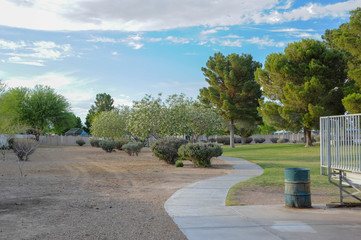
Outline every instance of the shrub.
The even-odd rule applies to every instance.
[[[102,149],[107,152],[111,153],[116,147],[116,142],[112,141],[100,141],[99,144]]]
[[[14,141],[12,143],[13,150],[18,160],[19,161],[17,161],[20,172],[20,175],[23,176],[23,166],[25,162],[29,160],[29,156],[33,153],[34,153],[38,144],[38,143],[35,139],[29,138],[25,138],[23,139],[14,139]]]
[[[184,166],[183,161],[179,160],[178,159],[175,163],[175,167],[183,167]]]
[[[281,138],[277,140],[277,143],[281,143],[280,144],[284,143],[288,143],[289,141],[289,139],[285,138]]]
[[[209,137],[208,140],[208,142],[215,143],[217,141],[215,137]]]
[[[143,143],[139,142],[130,142],[122,146],[122,149],[130,156],[134,155],[138,156],[138,155],[141,150],[143,146]]]
[[[246,141],[246,144],[250,144],[253,140],[253,138],[251,137],[247,137],[245,141]]]
[[[254,139],[255,143],[261,143],[265,142],[265,138],[256,138]]]
[[[220,136],[222,137],[217,137],[217,142],[220,143],[224,144],[225,145],[230,145],[230,137],[228,136],[229,137],[225,136]]]
[[[316,142],[316,140],[314,136],[311,136],[311,142],[313,142],[311,143]],[[304,139],[306,138],[302,137],[301,140],[302,142],[306,142],[305,141]]]
[[[96,139],[90,139],[90,143],[92,147],[100,147],[100,140]]]
[[[238,136],[235,136],[234,138],[234,142],[237,143],[242,143],[242,138]]]
[[[187,145],[183,145],[179,148],[178,153],[180,156],[192,161],[196,166],[200,166],[205,167],[211,166],[211,158],[221,156],[223,152],[222,148],[219,145],[210,143],[211,144],[198,143],[194,144],[188,143]]]
[[[294,140],[291,142],[295,144],[295,143],[298,141]]]
[[[76,139],[76,143],[80,146],[83,146],[85,143],[86,142],[82,139],[78,139],[77,141]]]
[[[10,138],[8,141],[8,147],[9,149],[13,149],[13,145],[15,140],[15,138]]]
[[[129,141],[130,140],[125,138],[123,139],[118,139],[116,142],[116,149],[121,150],[123,150],[123,145],[127,144]]]
[[[189,143],[186,140],[178,138],[171,137],[165,138],[158,139],[152,142],[151,149],[154,155],[160,159],[158,160],[163,160],[167,162],[169,164],[175,164],[176,159],[179,157],[178,152],[179,147],[184,144]]]
[[[320,136],[318,135],[314,136],[312,139],[316,141],[314,142],[320,142]]]
[[[277,142],[279,138],[272,138],[269,140],[273,143],[277,143]]]

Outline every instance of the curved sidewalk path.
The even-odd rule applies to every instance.
[[[360,239],[361,233],[361,209],[328,209],[323,205],[313,205],[313,209],[296,209],[286,208],[280,205],[264,206],[239,206],[225,207],[225,201],[228,191],[234,184],[262,174],[264,170],[259,166],[242,159],[227,157],[219,157],[233,165],[235,170],[229,175],[204,180],[194,183],[179,190],[168,199],[165,204],[165,209],[188,239],[193,240],[236,240],[250,240],[254,239],[259,240],[273,240],[290,239],[294,240],[303,239],[307,240],[314,239],[344,239]]]

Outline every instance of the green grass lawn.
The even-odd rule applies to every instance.
[[[228,147],[223,147],[223,156],[235,157],[242,158],[257,164],[263,168],[264,172],[262,175],[234,185],[229,192],[227,197],[228,203],[234,201],[232,194],[237,193],[237,188],[246,185],[271,186],[284,186],[284,168],[291,168],[299,167],[304,168],[310,168],[311,187],[321,187],[330,188],[330,193],[336,189],[328,181],[327,176],[320,175],[320,148],[318,144],[313,147],[304,148],[304,144],[256,144],[254,145],[236,145],[236,147],[232,149]]]

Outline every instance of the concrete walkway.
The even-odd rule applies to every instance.
[[[316,239],[341,239],[345,240],[352,239],[361,239],[361,209],[328,209],[323,205],[313,205],[313,209],[293,209],[278,205],[266,206],[243,206],[225,207],[225,201],[229,188],[237,183],[262,174],[264,169],[245,160],[227,157],[220,158],[231,163],[235,169],[232,174],[201,181],[192,184],[179,190],[170,197],[165,204],[165,209],[188,239],[193,240],[211,240],[215,239],[228,240],[238,239],[257,240],[271,240],[290,239],[294,240],[303,239],[311,240]]]

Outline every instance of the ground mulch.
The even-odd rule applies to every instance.
[[[187,239],[164,210],[164,203],[175,191],[187,185],[200,180],[222,175],[228,174],[232,171],[232,167],[223,161],[216,159],[212,160],[213,168],[196,168],[186,160],[184,168],[176,168],[161,161],[154,157],[148,148],[144,148],[138,156],[128,156],[124,151],[116,151],[108,154],[101,149],[88,146],[56,147],[47,147],[41,146],[30,157],[30,161],[25,163],[24,168],[25,177],[20,177],[14,154],[8,150],[5,161],[0,160],[0,239]]]

